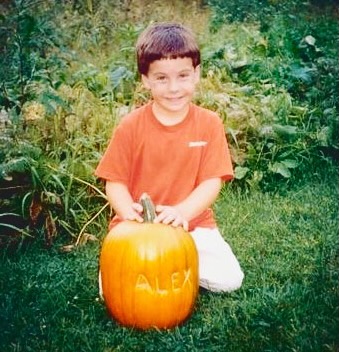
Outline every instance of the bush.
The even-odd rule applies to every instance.
[[[211,29],[214,37],[224,38],[215,43],[212,39],[205,48],[205,79],[209,81],[207,91],[219,91],[212,99],[213,94],[199,96],[199,102],[216,109],[225,120],[236,166],[236,178],[243,184],[270,189],[277,187],[281,182],[318,167],[324,163],[338,159],[338,121],[336,117],[338,110],[338,68],[336,63],[338,56],[338,48],[332,44],[338,38],[338,30],[336,18],[331,16],[327,9],[322,9],[319,16],[314,15],[315,8],[305,3],[291,2],[270,2],[266,4],[263,12],[256,11],[265,4],[259,0],[249,4],[245,1],[233,2],[210,1],[214,15]],[[237,17],[246,12],[248,15],[246,19]],[[238,22],[247,20],[244,24]]]

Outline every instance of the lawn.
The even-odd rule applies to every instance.
[[[224,189],[216,205],[216,211],[219,223],[225,237],[232,246],[240,261],[246,276],[242,289],[232,293],[216,294],[201,290],[193,314],[182,326],[166,331],[138,331],[120,326],[108,316],[105,306],[98,297],[97,284],[98,258],[100,251],[100,241],[88,243],[69,253],[61,253],[57,244],[50,250],[44,249],[39,241],[15,251],[6,250],[1,254],[0,277],[0,351],[8,352],[31,351],[106,351],[228,351],[232,352],[267,351],[338,351],[338,203],[337,172],[329,170],[325,177],[315,176],[310,180],[295,185],[290,189],[272,194],[257,191],[245,192],[230,188]]]

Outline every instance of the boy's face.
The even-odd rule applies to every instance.
[[[185,57],[186,58],[166,59],[156,60],[150,64],[149,70],[147,75],[142,75],[142,80],[145,87],[151,91],[157,110],[164,116],[168,117],[181,115],[188,113],[189,103],[191,102],[195,89],[200,77],[200,67],[193,68],[192,59]]]

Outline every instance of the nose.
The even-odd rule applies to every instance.
[[[168,84],[168,88],[170,92],[176,92],[178,89],[178,83],[176,79],[173,78],[169,80]]]

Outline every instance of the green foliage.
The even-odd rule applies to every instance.
[[[318,11],[306,3],[288,2],[272,2],[265,7],[264,16],[259,17],[257,9],[263,5],[260,1],[251,2],[247,8],[247,2],[226,2],[211,1],[218,25],[212,28],[213,38],[227,38],[223,40],[211,40],[203,47],[205,59],[205,74],[209,89],[213,84],[213,90],[218,92],[211,95],[199,94],[199,102],[217,110],[225,120],[236,166],[236,179],[249,187],[258,186],[264,189],[272,189],[283,180],[294,180],[299,174],[326,164],[327,157],[338,158],[338,93],[338,68],[337,64],[338,48],[332,44],[338,39],[337,19],[329,14],[328,9],[321,9],[321,15],[312,17],[312,11]],[[241,10],[246,8],[249,16],[247,22],[234,24],[228,22],[231,15],[241,14]],[[255,17],[257,23],[250,22],[251,15]],[[233,17],[238,21],[245,19]]]
[[[6,246],[15,242],[21,243],[22,237],[26,237],[27,231],[34,237],[39,238],[43,237],[47,246],[51,245],[57,236],[63,238],[67,241],[71,238],[76,239],[81,228],[100,208],[100,200],[102,196],[99,191],[92,194],[89,182],[96,184],[93,174],[94,164],[98,157],[97,151],[93,149],[88,139],[78,139],[71,145],[66,140],[70,135],[69,131],[70,127],[66,125],[65,135],[60,132],[62,121],[52,129],[48,120],[45,125],[40,121],[34,121],[27,124],[23,131],[18,124],[13,132],[13,126],[6,128],[6,136],[0,139],[1,150],[0,157],[0,192],[2,196],[0,202],[1,210],[16,216],[6,217],[7,223],[3,221],[0,225],[1,232],[0,246]],[[31,141],[43,140],[47,150],[43,151],[37,146],[32,144]],[[51,132],[54,136],[51,141],[48,136]],[[22,226],[15,225],[19,220]],[[63,143],[57,146],[57,142]],[[8,230],[4,233],[4,227]],[[8,242],[4,236],[8,236]]]
[[[5,147],[3,145],[1,162],[0,169],[1,180],[10,179],[12,174],[23,174],[28,173],[36,162],[42,155],[42,151],[38,148],[24,141],[20,141],[17,145],[12,140],[11,143],[7,143]]]
[[[220,0],[209,0],[208,3],[214,11],[214,16],[212,20],[211,24],[214,28],[219,26],[221,22],[226,20],[231,22],[248,20],[249,21],[257,20],[264,10],[264,14],[268,9],[270,12],[270,1],[264,0],[251,1],[245,0],[232,0],[227,2]]]
[[[0,105],[8,109],[15,108],[18,112],[26,102],[37,98],[42,90],[46,91],[45,98],[48,97],[47,93],[49,89],[56,88],[55,75],[60,69],[64,68],[62,59],[50,51],[59,45],[58,38],[58,33],[51,20],[53,14],[51,10],[48,10],[51,5],[49,1],[23,0],[13,1],[12,6],[0,18],[1,23],[0,30],[0,46],[2,54],[0,57],[0,80],[2,83],[0,87]],[[45,89],[40,89],[42,85]]]
[[[336,0],[317,0],[309,1],[291,0],[287,1],[283,0],[256,0],[252,1],[248,0],[230,0],[226,1],[222,0],[207,0],[208,5],[213,9],[213,13],[211,23],[212,30],[218,29],[222,23],[226,22],[263,21],[271,19],[273,14],[280,13],[289,15],[293,15],[305,11],[311,4],[316,10],[319,6],[321,10],[328,7],[333,10],[336,6]]]

